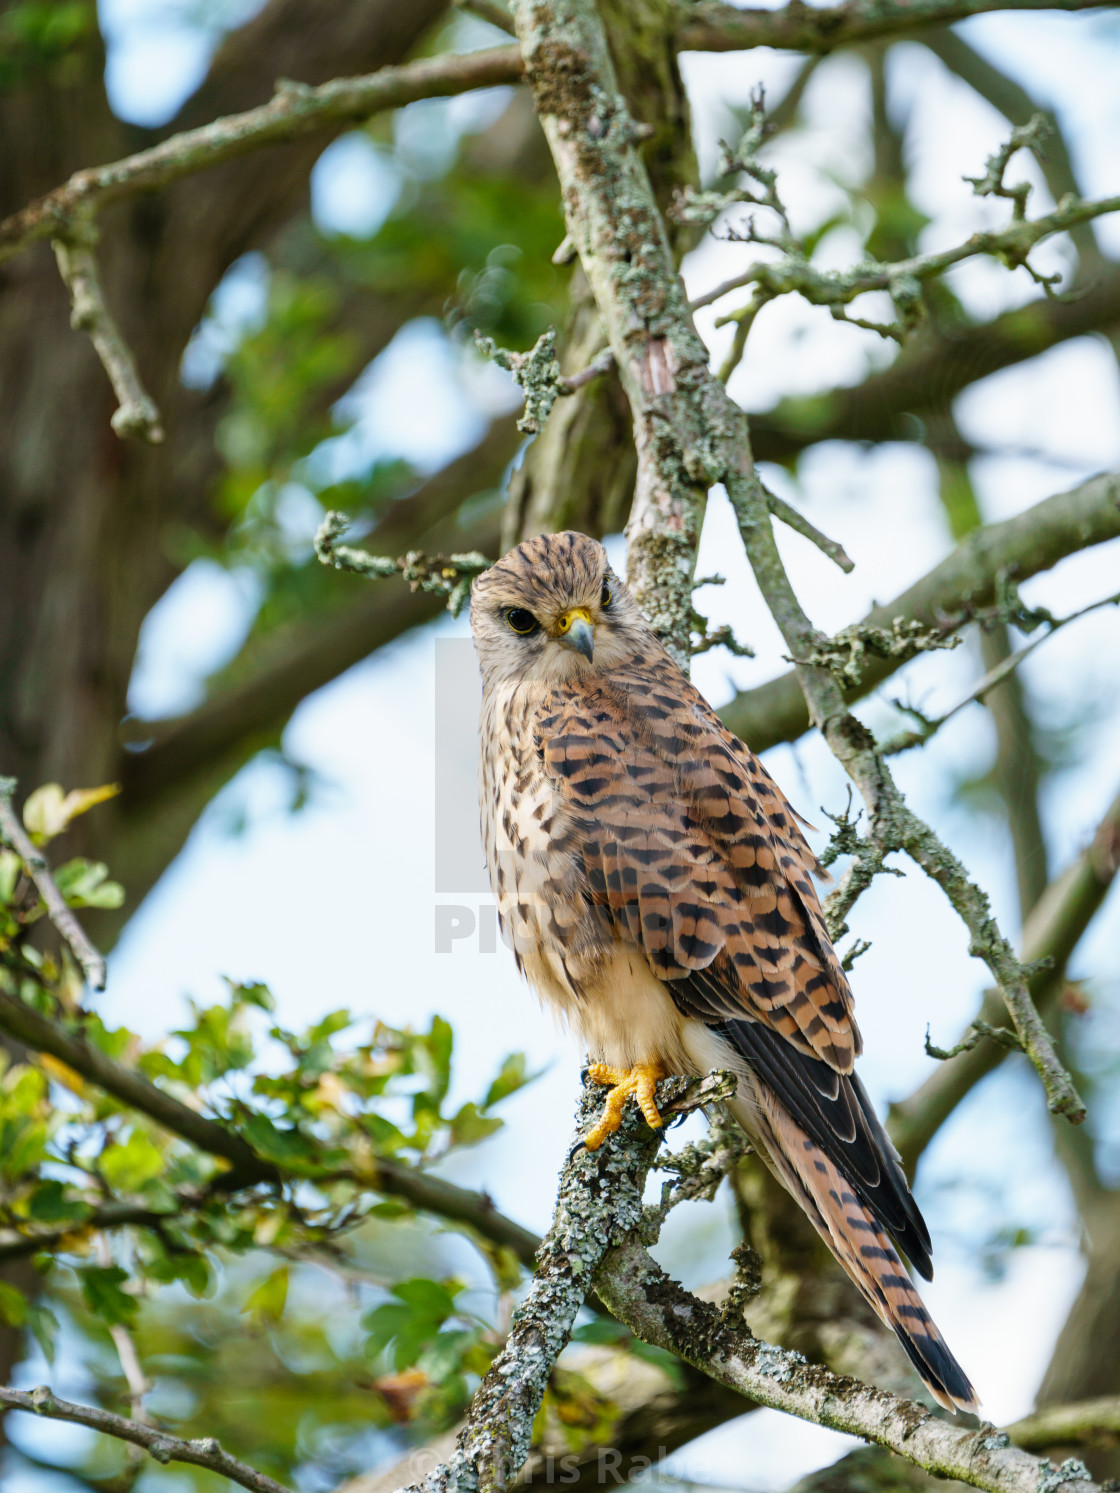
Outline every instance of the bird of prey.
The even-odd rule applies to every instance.
[[[661,1125],[654,1090],[660,1077],[732,1068],[739,1077],[734,1116],[878,1315],[894,1332],[935,1399],[946,1408],[977,1409],[976,1393],[922,1304],[897,1251],[926,1279],[931,1278],[930,1237],[895,1152],[852,1065],[861,1048],[848,981],[828,937],[810,874],[820,868],[787,801],[758,759],[728,731],[658,640],[596,540],[570,531],[525,541],[474,581],[470,618],[483,679],[479,779],[483,842],[504,936],[536,993],[571,1025],[593,1059],[590,1075],[608,1088],[603,1115],[584,1140],[594,1150],[618,1125],[627,1097],[634,1096],[650,1126]]]

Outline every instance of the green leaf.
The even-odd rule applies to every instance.
[[[7,905],[12,901],[22,868],[21,859],[15,851],[8,849],[0,849],[0,904]]]
[[[280,1129],[263,1113],[243,1110],[240,1123],[243,1134],[256,1151],[265,1158],[287,1167],[313,1164],[315,1160],[315,1147],[312,1141],[295,1129]]]
[[[79,1198],[70,1195],[65,1184],[57,1179],[49,1178],[39,1181],[28,1202],[28,1214],[31,1219],[48,1225],[75,1224],[84,1221],[92,1211],[91,1205]]]
[[[483,1101],[482,1108],[487,1110],[535,1079],[540,1073],[527,1073],[526,1057],[523,1052],[516,1052],[506,1056],[497,1075],[491,1084]]]
[[[282,1266],[274,1271],[257,1284],[246,1299],[242,1312],[260,1325],[270,1326],[276,1324],[282,1318],[287,1300],[290,1274],[289,1266]]]
[[[68,905],[75,908],[92,907],[107,909],[118,909],[124,902],[124,889],[118,883],[108,880],[108,869],[104,864],[75,858],[58,867],[54,873],[54,880]]]
[[[453,1145],[472,1145],[484,1139],[502,1127],[504,1122],[498,1118],[483,1115],[474,1101],[467,1101],[450,1121],[450,1137]]]
[[[392,1293],[415,1310],[442,1321],[455,1312],[455,1296],[464,1289],[464,1282],[453,1279],[441,1283],[423,1276],[398,1283],[392,1287]]]
[[[123,1290],[121,1285],[128,1280],[127,1272],[119,1267],[85,1266],[77,1270],[83,1295],[91,1312],[109,1325],[129,1325],[134,1318],[139,1305],[136,1298]]]
[[[52,1311],[40,1301],[28,1302],[27,1317],[27,1324],[48,1364],[53,1366],[55,1355],[55,1338],[58,1327],[58,1319]]]
[[[144,1131],[135,1128],[124,1143],[118,1142],[106,1148],[99,1159],[99,1168],[111,1187],[120,1192],[136,1192],[161,1174],[165,1163],[164,1155]]]
[[[236,982],[226,979],[232,1005],[251,1005],[271,1013],[275,1008],[275,1000],[268,986],[260,982]]]
[[[376,1357],[412,1320],[413,1313],[407,1305],[389,1302],[372,1309],[363,1316],[362,1325],[367,1333],[366,1353],[370,1358]]]
[[[0,1280],[0,1316],[8,1325],[19,1328],[27,1324],[29,1315],[27,1298],[21,1290],[7,1282]]]

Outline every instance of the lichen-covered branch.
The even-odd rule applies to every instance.
[[[1049,237],[1120,210],[1120,195],[1086,201],[1067,195],[1052,212],[1031,220],[1019,216],[1003,229],[976,232],[963,242],[950,248],[889,263],[863,261],[844,270],[819,269],[800,252],[786,253],[779,259],[753,262],[747,269],[695,299],[694,308],[710,304],[735,290],[750,285],[756,286],[755,297],[745,311],[722,317],[717,325],[747,316],[752,320],[764,302],[795,292],[812,304],[831,309],[834,314],[861,295],[884,290],[901,312],[899,320],[877,329],[899,341],[915,329],[914,309],[920,306],[918,286],[968,258],[986,254],[1014,267],[1023,266],[1051,293],[1057,276],[1042,276],[1029,265],[1029,251]],[[748,229],[742,238],[749,242],[768,242]],[[991,188],[993,194],[1012,195],[1011,189]]]
[[[576,1143],[562,1172],[553,1224],[539,1251],[537,1271],[528,1295],[517,1311],[506,1342],[473,1399],[451,1462],[435,1469],[423,1482],[427,1493],[489,1493],[509,1487],[529,1455],[534,1422],[557,1359],[567,1343],[578,1312],[590,1294],[595,1273],[607,1250],[637,1228],[643,1220],[642,1194],[646,1177],[664,1132],[650,1130],[634,1106],[630,1106],[616,1143],[589,1153],[579,1142],[602,1106],[602,1088],[588,1080],[581,1094]],[[721,1073],[699,1080],[670,1079],[659,1085],[658,1100],[662,1114],[680,1113],[724,1099],[734,1092],[734,1082]]]
[[[107,165],[79,170],[64,184],[0,222],[0,264],[42,237],[64,237],[84,214],[87,218],[117,200],[168,184],[252,150],[357,123],[379,112],[429,97],[449,96],[518,79],[520,65],[516,47],[509,46],[459,55],[441,55],[359,77],[336,79],[316,87],[283,80],[268,104],[171,137],[152,148]]]
[[[896,619],[930,628],[947,625],[950,618],[961,626],[995,601],[1001,576],[1012,576],[1019,584],[1081,550],[1120,537],[1120,472],[1099,475],[1071,490],[1049,497],[1009,520],[974,530],[942,561],[901,595],[869,612],[861,625],[890,629]],[[752,690],[741,692],[720,710],[725,723],[758,753],[782,741],[794,740],[810,728],[809,709],[793,669]],[[871,691],[898,669],[905,659],[867,656],[858,684],[844,691],[848,704]]]
[[[30,839],[14,807],[13,798],[17,785],[15,778],[0,777],[0,843],[6,843],[20,858],[43,900],[49,918],[69,946],[91,987],[96,990],[104,990],[106,979],[105,960],[89,939],[52,878],[47,860]]]
[[[801,1355],[760,1341],[743,1325],[673,1282],[640,1244],[632,1239],[608,1253],[595,1280],[600,1295],[615,1316],[645,1341],[673,1353],[754,1402],[883,1446],[939,1477],[954,1478],[993,1493],[1037,1493],[1041,1487],[1087,1493],[1095,1486],[1083,1464],[1070,1460],[1058,1469],[1011,1444],[1009,1436],[986,1426],[974,1431],[959,1429],[926,1407],[807,1362]]]
[[[334,568],[362,575],[369,579],[383,579],[400,574],[412,591],[447,596],[447,609],[456,617],[469,597],[473,578],[494,564],[492,560],[477,552],[444,556],[428,556],[416,550],[396,559],[371,554],[336,542],[350,525],[347,515],[332,510],[326,514],[315,536],[314,547],[320,562]]]
[[[972,951],[986,961],[1001,991],[1024,1049],[1043,1082],[1050,1108],[1078,1123],[1086,1111],[1029,996],[1027,977],[991,914],[988,898],[928,826],[908,807],[867,729],[849,715],[841,687],[827,666],[808,660],[826,640],[812,627],[792,587],[773,537],[768,500],[753,465],[746,418],[708,368],[707,352],[696,331],[648,178],[634,148],[636,133],[617,84],[600,17],[591,0],[518,0],[514,19],[530,83],[561,184],[567,227],[597,301],[634,418],[639,473],[627,533],[633,589],[655,629],[683,665],[687,663],[693,569],[707,486],[723,480],[735,510],[747,555],[770,611],[790,650],[811,716],[865,800],[870,815],[869,846],[876,857],[902,848],[938,883],[970,931]],[[759,104],[736,159],[745,170],[761,136]],[[766,202],[774,200],[773,172],[756,162],[748,167]]]
[[[1028,919],[1023,932],[1021,961],[1032,970],[1028,984],[1037,1009],[1046,1014],[1062,988],[1067,962],[1114,883],[1120,863],[1120,793],[1100,821],[1085,852],[1045,892]],[[970,1091],[1007,1056],[1007,1050],[986,1041],[941,1066],[909,1097],[891,1106],[888,1129],[908,1168],[912,1168],[934,1134]],[[1000,1001],[993,991],[986,999],[977,1019],[992,1022],[998,1017]]]
[[[111,418],[112,429],[123,439],[136,438],[155,444],[164,440],[159,411],[143,386],[132,354],[107,306],[98,273],[95,252],[98,231],[90,214],[82,214],[61,234],[52,241],[60,274],[70,293],[72,303],[71,326],[87,333],[108,376],[118,401],[118,407]]]
[[[838,566],[844,573],[850,573],[855,565],[840,543],[831,539],[814,526],[802,513],[777,495],[767,490],[766,497],[771,513],[784,524],[807,539]]]
[[[159,1464],[181,1463],[205,1468],[255,1493],[291,1493],[288,1488],[226,1452],[214,1438],[206,1437],[188,1441],[169,1434],[150,1424],[120,1416],[101,1409],[60,1399],[45,1385],[26,1392],[0,1386],[0,1404],[51,1419],[84,1426],[144,1449]]]
[[[1070,1077],[1059,1061],[1049,1035],[1030,996],[1027,969],[1019,963],[993,917],[987,895],[967,875],[961,863],[904,801],[870,732],[848,712],[842,688],[827,665],[803,661],[795,666],[814,722],[864,798],[870,817],[868,836],[870,850],[878,857],[902,848],[938,884],[970,932],[970,953],[983,959],[997,983],[1024,1050],[1043,1082],[1050,1110],[1078,1123],[1084,1119],[1085,1109]],[[794,658],[808,660],[822,640],[801,608],[775,544],[765,497],[758,482],[748,478],[729,481],[729,492],[739,520],[741,534],[759,586]]]
[[[898,735],[883,744],[884,755],[894,755],[925,743],[945,724],[971,703],[983,701],[988,694],[1015,672],[1031,653],[1067,624],[1103,607],[1120,605],[1120,592],[1089,604],[1062,618],[1047,618],[1047,630],[1020,649],[1002,658],[979,679],[966,694],[944,713],[934,718],[925,716],[911,707],[895,702],[898,707],[919,719],[916,728]]]
[[[1007,198],[1012,204],[1012,222],[1003,229],[976,233],[951,249],[885,262],[865,258],[843,270],[820,269],[795,234],[777,187],[776,172],[758,157],[768,134],[764,96],[760,88],[752,96],[748,126],[736,151],[724,147],[720,174],[734,183],[724,191],[679,192],[673,211],[680,221],[707,227],[731,206],[746,203],[766,209],[774,221],[771,227],[759,228],[751,217],[744,227],[728,226],[725,236],[732,241],[764,245],[778,251],[778,257],[752,263],[745,271],[693,300],[692,310],[711,304],[737,288],[755,286],[748,304],[717,319],[717,327],[733,322],[738,326],[732,348],[719,376],[724,384],[743,354],[747,332],[765,303],[796,292],[811,304],[828,308],[832,315],[904,344],[925,320],[926,308],[921,286],[964,260],[982,253],[997,258],[1009,268],[1023,267],[1051,298],[1060,274],[1045,275],[1030,263],[1031,249],[1051,235],[1083,226],[1094,218],[1120,210],[1120,195],[1088,203],[1072,192],[1063,196],[1054,212],[1028,222],[1025,209],[1031,186],[1027,180],[1008,185],[1005,178],[1009,163],[1020,150],[1029,149],[1039,156],[1051,126],[1041,112],[1013,130],[1007,142],[988,158],[983,177],[967,178],[977,196]],[[849,315],[845,308],[862,295],[878,291],[888,293],[897,316],[890,322],[875,322]]]
[[[693,325],[664,224],[634,142],[641,138],[619,88],[601,20],[594,6],[574,0],[557,0],[545,5],[518,3],[513,10],[526,73],[560,180],[568,233],[593,291],[631,410],[638,461],[636,490],[628,527],[628,577],[639,603],[681,666],[688,669],[693,567],[708,487],[718,478],[721,463],[712,432],[728,419],[725,398],[711,396],[707,349]]]
[[[1036,1493],[1044,1485],[1051,1492],[1090,1493],[1095,1487],[1081,1462],[1068,1461],[1058,1468],[1012,1445],[1007,1435],[992,1429],[962,1430],[926,1407],[807,1362],[799,1353],[775,1347],[754,1337],[742,1319],[742,1297],[733,1297],[722,1310],[673,1282],[651,1258],[642,1240],[655,1238],[659,1213],[640,1206],[647,1173],[659,1140],[630,1105],[620,1131],[592,1156],[577,1146],[562,1171],[556,1215],[532,1291],[468,1415],[455,1456],[424,1480],[425,1493],[471,1492],[509,1487],[529,1452],[533,1421],[550,1371],[568,1335],[578,1305],[592,1285],[614,1315],[644,1341],[671,1352],[717,1382],[752,1401],[870,1441],[939,1476],[956,1478],[991,1493]],[[725,1076],[711,1076],[686,1088],[682,1102],[689,1106],[727,1096]],[[588,1084],[581,1105],[581,1132],[601,1102],[601,1094]]]
[[[81,169],[66,182],[0,222],[0,263],[42,238],[63,236],[84,208],[96,213],[111,202],[162,186],[258,148],[361,122],[378,112],[416,101],[520,81],[521,51],[512,44],[464,54],[444,54],[353,78],[336,79],[317,87],[282,81],[270,103],[173,136],[153,148],[102,166]],[[785,10],[740,10],[725,4],[681,4],[676,44],[682,50],[736,50],[767,46],[819,53],[926,24],[945,24],[990,10],[1054,9],[1076,11],[1108,4],[1106,0],[973,0],[920,0],[919,4],[882,0],[850,0],[844,5],[815,8],[793,3]]]

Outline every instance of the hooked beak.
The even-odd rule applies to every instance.
[[[560,617],[557,625],[558,641],[584,656],[590,663],[593,659],[594,641],[594,626],[590,614],[585,608],[579,607],[565,613]]]

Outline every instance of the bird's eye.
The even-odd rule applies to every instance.
[[[537,630],[538,622],[531,612],[522,608],[511,608],[505,613],[508,626],[516,633],[524,636],[530,634]]]
[[[605,609],[610,606],[613,598],[611,589],[608,581],[604,580],[601,593],[600,602],[601,607]]]

